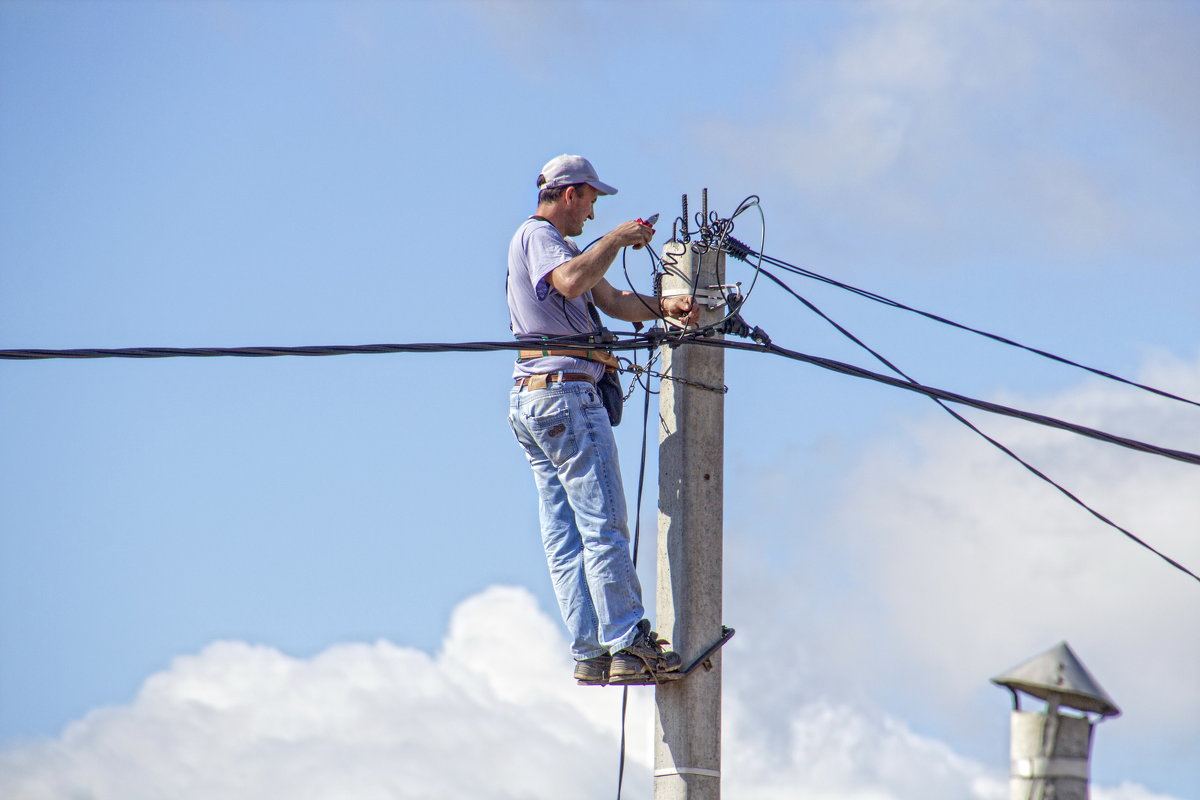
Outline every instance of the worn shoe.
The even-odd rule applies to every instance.
[[[606,653],[594,658],[577,661],[574,670],[574,677],[580,685],[603,685],[608,682],[610,666],[613,660],[612,656]]]
[[[638,625],[639,630],[636,638],[630,645],[613,656],[609,671],[610,682],[631,682],[639,680],[656,680],[664,674],[678,671],[682,664],[682,657],[677,653],[663,649],[662,644],[670,644],[651,631],[649,620],[642,619]]]

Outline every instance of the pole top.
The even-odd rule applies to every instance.
[[[992,679],[993,683],[1008,688],[1013,691],[1019,690],[1035,697],[1087,712],[1094,712],[1106,717],[1119,715],[1121,711],[1064,641],[1054,647]]]

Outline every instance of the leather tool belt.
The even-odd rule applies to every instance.
[[[618,359],[611,353],[603,350],[542,348],[538,349],[519,350],[518,361],[542,357],[555,356],[574,357],[598,362],[605,366],[605,372],[596,385],[612,426],[618,426],[622,418],[624,398],[618,375],[620,367]],[[580,376],[590,382],[594,382],[590,375],[582,373],[547,373],[517,380],[517,384],[532,389],[545,388],[548,381],[553,380],[556,375],[563,375],[562,381],[579,379],[571,376]]]

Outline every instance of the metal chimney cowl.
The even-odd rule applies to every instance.
[[[1062,643],[992,679],[993,683],[1011,689],[1016,699],[1016,690],[1049,702],[1083,711],[1097,713],[1104,717],[1117,716],[1122,712],[1088,671],[1066,642]]]

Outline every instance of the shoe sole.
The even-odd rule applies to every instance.
[[[684,673],[677,671],[673,672],[663,672],[653,675],[647,673],[625,676],[612,676],[609,680],[609,685],[657,685],[682,680],[688,676]]]

